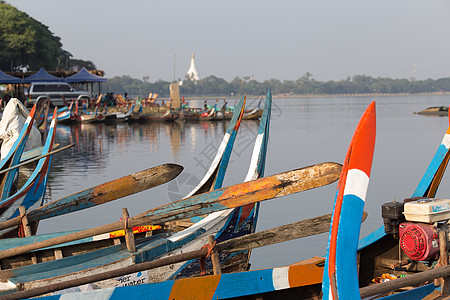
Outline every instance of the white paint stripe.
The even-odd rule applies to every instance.
[[[101,240],[108,239],[110,238],[110,234],[108,233],[103,233],[105,234],[101,234],[94,236],[93,237],[93,241],[97,241]]]
[[[89,291],[81,293],[74,292],[61,295],[60,300],[88,300],[92,299],[101,300],[109,300],[115,288],[114,287],[112,288],[108,288]]]
[[[442,144],[448,149],[450,148],[450,134],[445,134],[443,139],[441,143]]]
[[[260,134],[258,135],[257,135],[255,143],[251,160],[249,168],[249,170],[244,181],[246,182],[249,181],[254,180],[258,178],[257,170],[258,162],[259,155],[262,149],[261,150],[262,141],[263,143],[264,134]]]
[[[367,189],[369,182],[369,178],[366,173],[358,169],[352,169],[350,170],[349,170],[347,175],[346,184],[344,191],[344,196],[347,195],[354,195],[365,201],[367,190]]]
[[[328,298],[329,300],[333,300],[333,294],[331,286],[331,283],[329,286]],[[331,281],[331,278],[330,279]]]
[[[289,267],[282,267],[280,268],[274,268],[272,274],[273,285],[275,290],[278,290],[290,288],[289,279]]]
[[[206,181],[210,179],[210,175],[211,176],[218,165],[219,164],[225,150],[228,142],[230,138],[230,134],[226,132],[223,139],[215,157],[212,163],[210,168],[201,181],[188,195],[183,198],[184,199],[191,197],[198,189],[203,186]]]
[[[10,290],[16,288],[16,285],[9,280],[6,282],[0,282],[0,291]]]

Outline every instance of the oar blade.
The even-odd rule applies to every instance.
[[[28,220],[33,221],[41,220],[88,208],[94,206],[99,205],[142,191],[152,188],[165,183],[175,178],[183,170],[182,166],[174,164],[165,164],[155,167],[120,178],[97,186],[68,196],[48,204],[28,213]]]

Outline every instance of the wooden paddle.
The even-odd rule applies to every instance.
[[[160,185],[171,180],[180,174],[183,169],[182,166],[174,164],[165,164],[125,176],[82,191],[65,197],[38,208],[27,213],[28,221],[30,222],[42,220],[48,218],[65,214],[105,203]],[[0,223],[0,230],[19,225],[21,221],[21,216]]]
[[[266,230],[246,235],[241,237],[235,238],[219,243],[217,250],[221,252],[233,252],[247,250],[292,240],[324,233],[329,231],[332,214],[328,214],[308,219]],[[367,212],[363,212],[363,217],[361,222],[364,222],[367,217]]]
[[[307,190],[329,184],[337,180],[341,171],[341,164],[328,162],[311,166],[266,177],[260,179],[239,184],[229,187],[198,195],[147,211],[139,215],[126,220],[127,226],[132,227],[149,224],[154,224],[178,219],[182,219],[231,208],[279,197]],[[50,239],[36,243],[0,251],[0,259],[24,253],[31,251],[64,243],[124,228],[124,220],[116,222]],[[28,218],[34,221],[42,218],[37,209],[30,213]],[[64,211],[71,209],[66,207]],[[56,209],[55,213],[60,212]]]

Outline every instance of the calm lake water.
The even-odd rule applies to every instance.
[[[371,101],[376,101],[377,113],[377,134],[374,159],[365,209],[369,215],[361,230],[361,237],[382,225],[381,214],[381,205],[394,199],[401,200],[411,196],[434,154],[449,124],[446,117],[421,116],[413,113],[430,106],[449,105],[450,95],[421,95],[416,96],[274,99],[265,175],[270,175],[322,162],[331,161],[342,163],[355,128],[363,112]],[[131,215],[180,199],[192,189],[204,175],[219,145],[227,126],[226,122],[164,123],[99,125],[79,124],[71,126],[58,125],[57,142],[61,144],[77,143],[74,147],[53,158],[48,187],[47,200],[56,200],[62,197],[105,182],[164,163],[173,162],[183,166],[184,170],[177,178],[168,184],[94,208],[40,222],[40,233],[86,228],[106,224],[117,220],[122,216],[121,207],[127,207]],[[258,223],[257,230],[263,230],[332,212],[336,189],[335,184],[262,203]],[[328,233],[263,248],[252,251],[252,268],[265,268],[285,265],[325,253]],[[243,121],[234,148],[225,180],[224,186],[232,185],[243,181],[248,168],[259,121]],[[450,177],[444,176],[437,196],[443,198],[450,197]],[[191,101],[190,106],[203,106],[203,101]],[[256,100],[249,99],[248,107],[256,106]]]

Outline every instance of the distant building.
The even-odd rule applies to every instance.
[[[196,81],[200,80],[200,78],[197,70],[195,64],[194,54],[192,54],[190,67],[188,71],[187,70],[187,75],[192,78],[192,79]]]

